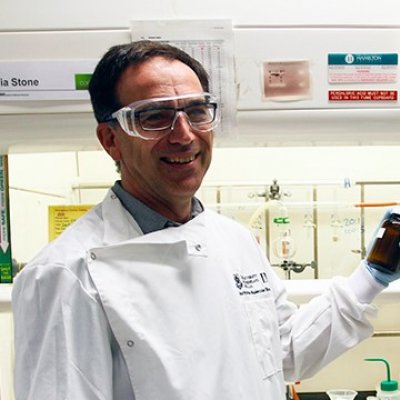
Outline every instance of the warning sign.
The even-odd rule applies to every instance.
[[[49,239],[50,241],[54,239],[61,233],[71,224],[83,215],[90,209],[94,206],[90,205],[57,205],[55,206],[49,206],[48,210],[49,212]]]
[[[398,95],[397,90],[334,90],[329,92],[329,101],[397,101]]]
[[[395,83],[397,80],[398,70],[398,57],[397,53],[380,54],[376,53],[369,54],[339,53],[328,54],[328,75],[329,83],[333,84],[344,83]]]

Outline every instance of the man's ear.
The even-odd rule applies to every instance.
[[[115,161],[120,161],[121,158],[120,147],[119,148],[120,143],[118,139],[116,129],[112,127],[109,123],[99,123],[96,130],[98,138],[102,146],[105,150],[111,157]]]

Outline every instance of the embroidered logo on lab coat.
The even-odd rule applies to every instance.
[[[260,273],[242,274],[237,273],[233,274],[233,278],[236,286],[241,296],[246,295],[256,295],[262,293],[268,292],[271,290],[268,284],[268,277],[265,271]]]

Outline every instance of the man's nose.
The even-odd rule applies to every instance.
[[[174,119],[171,126],[171,131],[169,134],[169,142],[189,143],[193,140],[194,134],[191,128],[190,122],[187,115],[184,111],[177,111]]]

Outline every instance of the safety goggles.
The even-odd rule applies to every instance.
[[[141,138],[147,140],[155,140],[159,139],[172,131],[179,116],[184,116],[189,124],[192,130],[198,132],[209,132],[216,128],[220,119],[220,107],[216,98],[209,93],[204,92],[202,93],[195,93],[177,96],[154,98],[137,101],[126,106],[113,113],[108,121],[117,120],[122,128],[128,135]]]

